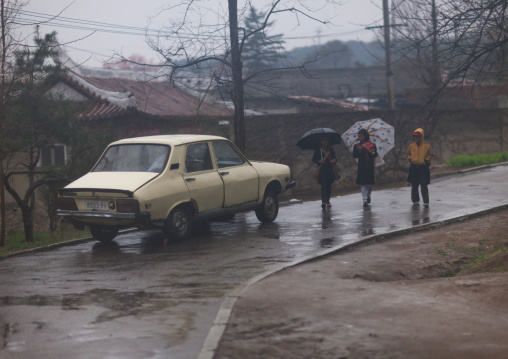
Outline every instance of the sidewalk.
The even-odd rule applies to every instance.
[[[508,206],[502,205],[497,208],[491,205],[482,208],[484,216],[477,218],[475,213],[422,224],[397,231],[389,235],[370,235],[344,247],[337,253],[306,260],[303,264],[268,273],[253,279],[227,297],[203,348],[199,358],[394,358],[507,358],[508,343],[504,340],[508,327],[508,273],[464,273],[455,277],[450,276],[463,267],[465,261],[474,259],[482,251],[500,241],[508,242]],[[508,262],[505,255],[497,259],[499,268],[508,268]],[[506,189],[502,196],[506,202],[508,193]]]
[[[447,276],[463,265],[464,261],[476,257],[481,246],[500,238],[508,247],[508,209],[428,231],[405,235],[361,246],[281,271],[251,286],[238,298],[216,354],[215,359],[252,358],[356,358],[508,358],[508,343],[505,336],[508,331],[508,272],[486,273],[482,270],[508,269],[508,260],[505,254],[491,263],[496,268],[481,268],[452,277]]]

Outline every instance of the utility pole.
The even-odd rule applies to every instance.
[[[242,71],[242,66],[241,55],[239,46],[238,27],[238,23],[237,0],[228,0],[229,10],[230,37],[231,43],[231,59],[232,67],[233,89],[234,115],[234,143],[243,153],[245,150],[245,125],[244,102],[244,97]]]
[[[371,85],[369,82],[367,86],[368,88],[368,110],[370,110],[370,106],[371,94]]]
[[[377,26],[367,27],[365,28],[371,30],[375,29],[384,28],[385,48],[385,61],[387,85],[387,91],[389,106],[391,110],[395,110],[394,97],[393,74],[392,66],[391,53],[391,41],[390,28],[397,26],[404,26],[399,24],[390,25],[389,19],[389,15],[388,0],[383,0],[383,12],[384,26]]]
[[[387,87],[389,107],[391,111],[395,109],[394,99],[393,78],[392,64],[391,55],[391,47],[390,28],[389,17],[388,4],[388,0],[383,0],[383,13],[384,23],[385,45],[385,55],[386,69]]]
[[[437,93],[439,87],[441,82],[440,76],[440,72],[438,60],[438,56],[437,33],[438,32],[437,25],[437,14],[435,0],[432,0],[432,10],[431,14],[433,31],[432,29],[432,60],[431,87],[433,92]]]

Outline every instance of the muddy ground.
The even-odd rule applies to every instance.
[[[360,246],[347,251],[284,270],[253,285],[236,302],[230,321],[217,351],[216,359],[261,358],[265,359],[300,358],[366,359],[379,358],[431,358],[508,358],[508,209],[491,214],[431,230],[392,238]]]

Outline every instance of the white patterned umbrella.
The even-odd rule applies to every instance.
[[[358,143],[358,133],[361,128],[366,129],[368,132],[370,137],[370,141],[376,145],[378,155],[375,159],[375,167],[379,166],[385,163],[383,158],[395,145],[395,128],[377,117],[376,119],[356,122],[354,125],[341,135],[342,139],[352,155],[354,146]]]

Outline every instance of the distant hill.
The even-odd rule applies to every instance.
[[[309,68],[346,68],[364,66],[374,66],[383,64],[385,55],[383,45],[377,41],[367,43],[358,41],[352,41],[344,42],[337,40],[333,40],[318,46],[312,46],[293,48],[289,53],[289,61],[293,63],[317,60],[309,64]]]

